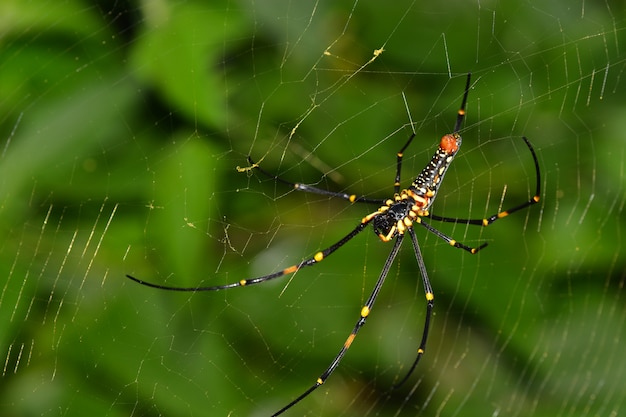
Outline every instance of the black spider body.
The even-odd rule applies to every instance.
[[[396,383],[396,387],[404,383],[412,373],[425,351],[434,303],[434,296],[415,230],[414,225],[419,225],[454,247],[462,249],[473,254],[486,247],[487,243],[474,247],[466,246],[429,225],[423,218],[444,222],[459,223],[485,227],[500,219],[540,201],[540,171],[538,159],[532,146],[526,137],[522,137],[533,158],[536,177],[536,192],[530,199],[507,210],[501,211],[482,219],[463,219],[439,216],[429,213],[441,183],[452,161],[459,149],[462,141],[459,131],[465,116],[465,107],[470,88],[470,74],[468,74],[461,106],[458,112],[453,132],[443,136],[433,157],[408,188],[401,190],[400,185],[403,154],[416,135],[415,131],[397,154],[396,171],[393,197],[385,200],[332,191],[301,183],[293,183],[266,172],[249,158],[251,167],[281,183],[288,185],[298,191],[312,193],[344,199],[352,203],[373,204],[380,205],[377,210],[365,216],[351,231],[338,241],[308,258],[281,270],[262,276],[242,279],[228,284],[207,286],[181,287],[152,283],[127,275],[128,278],[143,285],[163,290],[174,291],[216,291],[258,284],[296,273],[300,269],[318,264],[354,238],[371,223],[375,232],[384,243],[393,240],[392,247],[378,278],[365,303],[360,310],[358,319],[343,345],[329,365],[312,384],[309,388],[272,415],[274,417],[284,413],[308,396],[327,380],[336,369],[369,316],[379,293],[399,251],[405,235],[410,237],[422,282],[426,301],[426,311],[422,337],[413,362],[403,378]]]

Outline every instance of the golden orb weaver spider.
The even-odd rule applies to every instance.
[[[399,250],[405,234],[409,233],[422,279],[426,300],[426,313],[422,337],[414,361],[406,374],[394,387],[402,385],[411,375],[425,351],[434,303],[434,295],[415,232],[413,226],[417,224],[444,240],[450,245],[474,254],[488,245],[485,243],[475,248],[460,243],[421,220],[427,218],[438,221],[483,226],[487,226],[500,219],[536,203],[540,200],[540,168],[534,148],[526,137],[522,137],[533,158],[536,177],[536,188],[535,195],[527,201],[507,210],[502,211],[483,219],[461,219],[437,216],[428,212],[434,201],[441,183],[453,159],[461,146],[462,139],[459,132],[465,117],[465,108],[470,87],[471,73],[468,73],[464,94],[453,132],[442,137],[438,148],[428,164],[419,174],[408,188],[400,190],[401,173],[403,154],[417,134],[413,133],[397,154],[394,197],[384,200],[370,199],[365,197],[330,191],[299,183],[293,183],[272,175],[262,169],[249,158],[249,163],[265,175],[290,186],[299,191],[338,197],[352,202],[381,204],[378,209],[362,218],[359,224],[349,233],[332,245],[316,253],[311,257],[284,269],[264,276],[244,279],[225,285],[194,287],[178,287],[155,284],[127,275],[129,279],[146,286],[169,291],[215,291],[258,284],[293,273],[305,267],[317,264],[336,251],[362,231],[371,223],[375,232],[383,242],[395,241],[372,291],[360,311],[358,320],[341,348],[329,365],[308,389],[272,415],[272,417],[280,415],[301,401],[325,382],[337,368],[370,314],[373,306]]]

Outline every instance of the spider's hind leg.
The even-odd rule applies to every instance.
[[[248,161],[251,166],[247,169],[239,168],[239,171],[243,171],[247,170],[256,169],[264,175],[279,182],[289,186],[298,191],[322,195],[347,200],[352,203],[363,203],[381,205],[384,203],[384,199],[373,199],[358,195],[332,191],[301,183],[295,183],[284,179],[276,175],[272,174],[260,167],[260,164],[254,162],[250,156],[248,156]]]

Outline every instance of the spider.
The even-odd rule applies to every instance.
[[[465,118],[465,109],[470,87],[471,73],[468,73],[462,102],[458,112],[453,132],[445,135],[441,138],[438,148],[430,161],[407,189],[400,189],[403,154],[417,134],[412,134],[397,154],[396,169],[393,197],[385,200],[371,199],[361,196],[331,191],[300,183],[293,183],[280,178],[265,171],[248,158],[251,167],[259,170],[262,174],[270,177],[299,191],[319,194],[344,199],[354,203],[380,204],[378,209],[362,218],[354,229],[334,244],[316,253],[311,257],[279,271],[263,276],[244,279],[225,285],[190,287],[179,287],[156,284],[128,275],[129,279],[146,286],[169,291],[215,291],[258,284],[294,273],[302,268],[318,264],[356,236],[371,223],[377,236],[384,242],[394,241],[390,252],[372,291],[361,309],[356,324],[335,357],[309,388],[271,416],[278,416],[297,404],[326,382],[337,368],[369,316],[390,269],[397,255],[406,234],[410,237],[421,276],[426,300],[426,311],[422,337],[414,361],[406,374],[393,388],[402,385],[413,372],[425,351],[434,303],[434,295],[414,228],[420,226],[442,239],[450,245],[474,254],[487,246],[487,242],[475,248],[462,244],[431,226],[422,219],[426,218],[437,221],[459,223],[485,227],[506,216],[539,202],[540,198],[540,168],[534,148],[526,137],[521,137],[533,157],[536,179],[536,190],[534,196],[527,201],[507,210],[501,211],[483,219],[462,219],[438,216],[430,213],[429,210],[434,201],[441,183],[453,159],[459,150],[462,140],[459,131]]]

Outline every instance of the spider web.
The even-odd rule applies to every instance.
[[[467,72],[473,72],[461,150],[442,186],[432,213],[450,217],[481,218],[529,199],[535,190],[532,160],[520,137],[528,136],[538,152],[542,173],[542,202],[483,229],[459,224],[431,224],[467,245],[490,244],[476,256],[454,249],[424,230],[417,230],[435,295],[435,311],[426,353],[410,380],[397,390],[389,391],[412,363],[422,330],[426,304],[413,253],[406,241],[369,319],[336,372],[320,388],[286,414],[311,416],[522,415],[574,416],[622,414],[626,307],[623,289],[626,261],[621,239],[624,228],[626,8],[623,2],[466,2],[442,3],[398,2],[392,9],[370,1],[337,2],[239,1],[52,2],[8,0],[1,5],[0,60],[0,228],[2,386],[0,408],[4,416],[231,416],[270,415],[309,387],[330,362],[352,328],[391,248],[367,230],[319,265],[264,285],[213,293],[170,293],[139,286],[123,277],[128,273],[161,284],[181,286],[217,285],[281,270],[336,242],[376,207],[292,191],[284,184],[248,170],[247,156],[288,181],[309,183],[327,189],[384,198],[392,196],[396,154],[413,130],[418,135],[405,153],[402,186],[407,186],[430,158],[440,137],[453,128]]]

